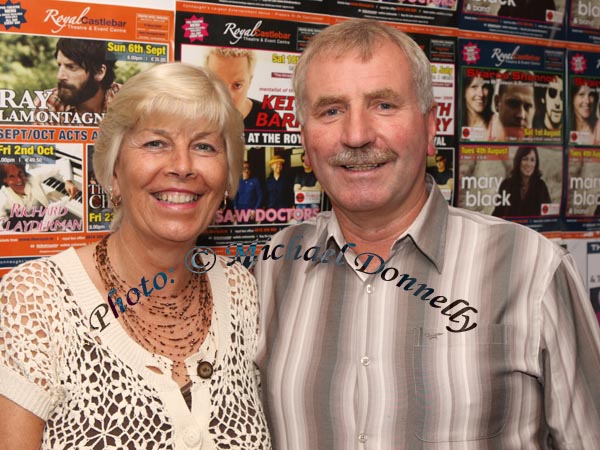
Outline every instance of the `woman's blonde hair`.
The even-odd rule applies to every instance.
[[[230,197],[235,194],[241,173],[244,150],[244,131],[243,118],[234,105],[227,89],[217,77],[205,69],[181,63],[169,63],[155,66],[130,78],[119,91],[99,125],[99,133],[94,145],[93,166],[96,177],[106,192],[110,191],[115,166],[125,134],[146,118],[156,115],[171,117],[173,121],[203,120],[220,133],[225,141],[227,161],[229,169],[227,187]],[[117,207],[114,211],[112,230],[118,228],[122,219],[122,210]]]

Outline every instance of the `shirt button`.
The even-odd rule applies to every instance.
[[[199,446],[201,439],[201,433],[197,430],[195,426],[190,426],[185,428],[183,432],[183,440],[186,445],[191,448]]]
[[[366,290],[368,294],[374,293],[373,292],[373,286],[370,284],[369,283],[366,287]]]
[[[358,436],[358,441],[363,444],[367,442],[367,435],[364,433],[360,433]]]
[[[368,356],[363,356],[360,361],[363,366],[368,366],[370,364],[370,360]]]

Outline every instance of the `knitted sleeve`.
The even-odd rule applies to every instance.
[[[60,278],[56,266],[49,259],[38,259],[24,264],[14,269],[3,278],[0,284],[0,393],[46,421],[52,408],[60,400],[62,393],[58,380],[58,374],[62,353],[61,348],[62,324],[59,318],[60,299],[61,285],[65,283]]]

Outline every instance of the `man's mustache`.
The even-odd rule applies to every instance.
[[[76,86],[63,81],[58,81],[57,87],[60,89],[68,89],[72,90],[76,89]]]
[[[335,166],[362,165],[369,165],[382,164],[397,160],[397,154],[387,148],[381,149],[368,146],[355,149],[346,148],[341,152],[327,159],[329,164]]]

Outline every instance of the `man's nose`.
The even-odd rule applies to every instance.
[[[374,141],[374,130],[371,122],[372,118],[367,110],[362,108],[350,108],[345,114],[343,126],[343,136],[342,134],[343,143],[349,147],[354,148],[360,148],[370,144]]]
[[[58,70],[57,75],[58,80],[63,81],[67,79],[66,69],[62,66],[59,66]]]

